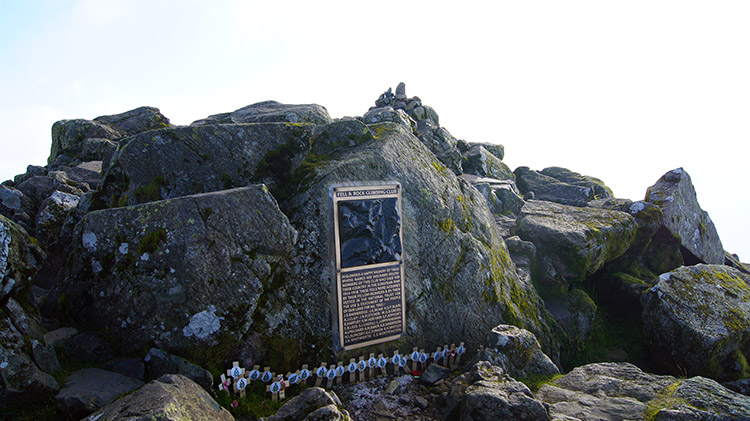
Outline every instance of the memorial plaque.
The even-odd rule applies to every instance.
[[[335,266],[338,310],[338,330],[341,346],[346,350],[399,339],[405,330],[404,273],[401,210],[401,187],[399,182],[379,185],[332,187],[331,191],[333,215],[334,259]]]

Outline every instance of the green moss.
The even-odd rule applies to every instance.
[[[533,374],[523,378],[519,378],[518,380],[525,384],[533,393],[536,393],[543,385],[548,384],[554,384],[555,381],[564,376],[561,374],[547,375],[537,374]]]
[[[153,178],[147,185],[137,188],[134,193],[138,203],[143,203],[161,200],[161,188],[166,187],[167,183],[163,176],[160,175]]]
[[[245,390],[246,394],[245,398],[232,397],[227,392],[219,392],[216,398],[217,403],[226,409],[237,419],[259,419],[269,417],[277,412],[280,407],[291,397],[289,392],[287,392],[287,399],[275,402],[270,399],[270,395],[266,390],[266,383],[255,381],[249,383]],[[233,408],[231,404],[236,398],[238,406]],[[292,386],[292,393],[299,386]]]
[[[265,339],[264,343],[268,345],[269,364],[275,370],[280,373],[286,373],[301,366],[299,342],[295,339],[278,336],[273,336]]]
[[[432,161],[432,165],[433,167],[440,175],[445,176],[449,171],[445,165],[438,161]]]
[[[234,186],[231,176],[225,173],[222,173],[219,178],[219,180],[221,183],[224,190],[232,189]]]
[[[162,243],[166,242],[167,238],[167,232],[162,228],[158,228],[151,231],[142,238],[139,244],[139,254],[148,253],[153,253],[158,247]]]
[[[452,219],[448,218],[436,222],[441,231],[446,232],[444,233],[450,234],[454,231],[455,227],[455,224]]]
[[[207,223],[208,219],[213,213],[213,209],[210,207],[204,207],[206,208],[201,208],[199,211],[201,217],[205,225]]]
[[[671,409],[680,406],[687,406],[692,407],[687,400],[674,396],[675,392],[683,380],[679,380],[665,388],[657,394],[657,397],[647,402],[646,403],[646,410],[644,416],[646,420],[654,420],[659,411],[663,409]]]

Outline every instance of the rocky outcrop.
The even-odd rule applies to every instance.
[[[106,163],[117,148],[118,142],[125,137],[146,131],[170,126],[169,120],[154,107],[141,107],[121,114],[98,117],[92,121],[80,119],[57,121],[52,128],[52,143],[50,155],[47,162],[51,165],[58,165],[62,164],[72,166],[88,161],[102,161]]]
[[[478,359],[488,361],[494,366],[502,368],[504,372],[515,378],[528,378],[534,376],[548,377],[560,373],[559,369],[546,354],[544,354],[534,334],[524,329],[509,325],[497,325],[488,335],[484,348],[480,354]]]
[[[578,183],[574,184],[559,180],[552,176],[557,175],[564,180],[569,180],[561,175],[578,174],[562,169],[557,169],[560,171],[548,171],[551,175],[544,174],[544,171],[538,172],[522,166],[515,169],[514,172],[517,185],[524,197],[553,202],[573,206],[586,206],[590,201],[601,198],[595,193],[604,189],[598,184],[582,180]]]
[[[541,275],[542,293],[554,296],[566,292],[570,284],[579,282],[603,267],[607,263],[623,255],[634,241],[637,228],[636,223],[632,216],[624,212],[588,207],[573,207],[551,202],[534,200],[527,202],[521,210],[517,222],[516,232],[521,239],[532,242],[536,246]]]
[[[69,315],[82,325],[106,330],[120,337],[122,350],[135,350],[154,344],[169,350],[216,344],[217,338],[225,333],[241,336],[249,330],[259,298],[272,282],[278,262],[293,247],[296,233],[264,185],[257,185],[214,193],[191,196],[124,208],[110,209],[89,213],[80,224],[75,240],[77,263],[68,276],[65,288],[66,306],[72,310]]]
[[[683,267],[661,275],[657,284],[642,295],[644,331],[654,364],[662,370],[675,373],[686,372],[690,375],[700,375],[717,379],[750,376],[750,370],[746,362],[750,352],[750,276],[728,266],[700,265]]]
[[[654,419],[658,420],[721,419],[735,420],[746,419],[750,411],[750,398],[730,391],[712,380],[699,377],[680,380],[670,376],[662,376],[645,373],[630,363],[601,363],[583,366],[575,369],[566,375],[542,386],[535,396],[549,406],[549,414],[554,419]]]
[[[707,212],[703,211],[698,202],[695,189],[687,172],[679,168],[668,172],[649,188],[646,194],[646,201],[657,205],[662,209],[665,219],[665,225],[674,233],[679,235],[683,249],[683,256],[687,264],[705,263],[710,264],[724,264],[724,250],[714,225]]]
[[[66,380],[64,386],[56,396],[56,402],[58,409],[72,418],[80,419],[100,408],[109,404],[121,395],[132,391],[144,385],[142,381],[116,373],[96,368],[85,368],[71,374]]]
[[[116,153],[102,183],[101,190],[94,198],[94,209],[131,205],[195,194],[229,189],[250,184],[256,177],[256,173],[265,175],[288,168],[293,162],[283,162],[291,152],[299,153],[309,148],[309,139],[314,126],[294,123],[264,123],[241,125],[232,124],[220,125],[205,125],[168,128],[132,136]],[[258,164],[264,159],[266,164],[261,168]]]
[[[464,173],[475,175],[481,177],[491,178],[495,179],[515,181],[515,174],[501,160],[501,158],[497,157],[482,145],[474,145],[467,151],[463,153],[464,160],[462,166]]]
[[[252,104],[230,113],[225,113],[213,115],[203,119],[193,122],[191,126],[257,123],[305,123],[317,125],[324,125],[330,123],[332,120],[325,107],[315,104],[306,104],[302,105],[288,104],[284,104],[274,101],[265,101],[258,103]]]
[[[551,419],[542,403],[535,399],[532,393],[526,385],[511,378],[504,373],[503,369],[492,365],[485,360],[474,365],[470,371],[458,377],[452,382],[447,405],[447,415],[448,419],[471,420],[505,419],[522,420],[546,420]]]
[[[115,401],[90,415],[87,420],[109,421],[126,418],[131,419],[173,419],[234,420],[234,418],[227,410],[223,408],[204,390],[196,384],[183,376],[174,374],[167,374],[138,389],[134,392]]]
[[[325,390],[318,387],[312,387],[303,391],[298,395],[294,397],[281,406],[273,416],[266,418],[266,421],[292,421],[315,420],[342,420],[349,419],[349,413],[345,410],[341,409],[342,404],[338,397],[334,392]]]
[[[275,301],[268,313],[294,314],[289,307],[315,309],[308,318],[289,317],[283,334],[288,337],[299,335],[299,325],[317,321],[312,331],[327,329],[329,308],[312,299],[301,296],[299,291],[315,291],[327,288],[327,283],[319,283],[330,278],[328,262],[318,253],[328,245],[327,215],[330,210],[328,199],[328,186],[339,183],[366,182],[374,180],[400,180],[403,190],[403,215],[406,298],[408,308],[405,340],[424,342],[427,348],[439,346],[454,337],[464,337],[468,346],[475,347],[485,339],[486,332],[501,322],[517,324],[550,339],[541,302],[531,285],[520,280],[483,198],[476,190],[453,174],[408,130],[397,124],[382,123],[368,126],[376,136],[373,140],[348,149],[323,150],[307,157],[290,178],[304,180],[298,191],[293,194],[285,210],[295,226],[300,227],[299,249],[305,253],[293,263],[300,271],[297,279],[309,281],[295,284],[292,290],[282,284],[276,291],[283,300]],[[482,307],[482,312],[465,310]],[[318,160],[318,156],[327,156],[326,160]],[[437,324],[436,320],[451,321]]]

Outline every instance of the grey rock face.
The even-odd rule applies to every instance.
[[[37,237],[44,241],[45,244],[52,244],[57,243],[64,224],[69,212],[77,206],[79,201],[79,196],[58,191],[54,191],[41,205],[39,213],[37,214],[35,224]]]
[[[486,199],[492,213],[503,215],[513,214],[513,216],[517,215],[525,203],[521,196],[515,184],[512,180],[501,180],[490,178],[479,177],[468,174],[463,174],[459,176],[464,179],[475,187]]]
[[[129,136],[146,131],[164,128],[171,125],[169,121],[157,108],[144,106],[119,114],[98,117],[94,119],[94,122],[105,124],[123,134],[123,136]]]
[[[275,101],[266,101],[246,106],[230,113],[224,113],[210,116],[204,119],[193,122],[191,126],[223,124],[262,123],[278,122],[291,123],[307,123],[317,125],[324,125],[330,123],[332,120],[325,107],[315,104],[305,104],[301,105],[293,104],[282,104]]]
[[[557,167],[549,167],[542,170],[541,174],[551,177],[559,181],[572,185],[588,188],[592,190],[594,199],[600,199],[613,198],[614,195],[611,189],[605,185],[603,181],[597,178],[583,175],[565,168]]]
[[[158,419],[193,420],[233,420],[232,415],[218,404],[205,390],[184,376],[173,374],[168,374],[143,386],[134,392],[115,401],[90,415],[89,420],[108,421],[125,419],[144,420]]]
[[[502,368],[493,366],[484,361],[476,364],[472,367],[471,371],[458,377],[452,382],[448,402],[447,417],[462,420],[516,419],[521,420],[548,420],[549,416],[543,404],[535,399],[528,387],[504,374]]]
[[[87,214],[79,226],[75,239],[77,263],[67,278],[66,294],[70,307],[77,310],[72,316],[84,325],[108,330],[121,338],[124,350],[135,350],[153,341],[159,346],[171,350],[211,343],[224,331],[242,336],[250,326],[258,298],[269,285],[274,274],[273,268],[293,246],[296,233],[264,185],[257,185],[236,189],[187,197],[124,208],[102,210]]]
[[[492,143],[476,142],[470,142],[467,144],[471,147],[480,146],[488,151],[497,158],[501,160],[504,158],[505,154],[504,146],[501,144]]]
[[[500,367],[513,378],[525,378],[531,376],[550,376],[561,373],[558,368],[547,355],[543,353],[535,335],[527,330],[508,325],[498,325],[488,334],[484,349],[479,358],[488,361],[494,366]]]
[[[400,180],[403,190],[403,214],[406,299],[407,303],[406,340],[418,340],[427,348],[443,345],[463,336],[469,349],[484,341],[487,331],[501,322],[518,324],[547,338],[552,336],[540,333],[548,330],[541,302],[530,284],[519,279],[484,199],[478,192],[436,161],[435,156],[408,130],[397,124],[383,123],[369,126],[376,135],[374,140],[331,156],[330,160],[318,161],[315,166],[302,165],[296,175],[308,181],[290,201],[288,213],[293,224],[300,228],[300,249],[304,254],[294,259],[300,271],[297,278],[308,282],[278,289],[277,294],[285,299],[274,302],[268,313],[294,314],[287,310],[291,298],[294,307],[307,309],[311,316],[295,318],[302,325],[315,321],[310,331],[327,330],[330,309],[323,306],[312,296],[299,303],[293,301],[301,299],[299,291],[327,290],[330,269],[325,258],[318,252],[328,244],[328,186],[344,182]],[[295,337],[300,329],[296,322],[278,333]],[[482,312],[465,311],[481,305]],[[443,319],[451,323],[434,323]]]
[[[96,368],[84,368],[73,373],[66,379],[65,384],[55,398],[58,409],[74,418],[79,419],[114,401],[117,397],[143,386],[143,382],[120,374]]]
[[[180,357],[152,347],[147,355],[145,359],[146,363],[146,372],[149,378],[158,378],[165,374],[179,374],[184,376],[195,382],[208,391],[212,391],[213,382],[213,378],[210,372],[203,368],[195,365]]]
[[[637,226],[632,216],[623,212],[594,208],[573,207],[551,202],[533,200],[526,203],[519,214],[516,230],[521,239],[532,242],[537,248],[538,258],[543,286],[552,295],[567,291],[568,284],[578,282],[600,269],[604,264],[621,256],[629,249],[635,237]]]
[[[386,107],[376,108],[370,110],[363,115],[363,122],[366,124],[370,124],[386,122],[391,122],[402,125],[410,130],[415,131],[417,126],[415,121],[404,111],[400,109],[395,109],[387,105]]]
[[[464,160],[462,166],[464,172],[481,177],[485,177],[503,180],[508,180],[515,181],[515,174],[502,161],[483,146],[481,145],[474,145],[468,151],[463,154]]]
[[[676,405],[677,409],[684,411],[697,409],[702,412],[700,419],[708,418],[734,420],[745,420],[750,418],[750,397],[732,391],[722,386],[713,380],[702,377],[693,377],[679,382],[672,395],[675,398],[684,400],[686,403]],[[667,417],[661,418],[657,412],[656,419],[670,419]]]
[[[320,419],[324,420],[335,419],[346,419],[346,411],[339,409],[341,402],[333,391],[327,391],[318,387],[314,387],[303,390],[299,395],[294,397],[281,406],[277,412],[272,416],[265,419],[268,421],[292,421],[313,420]],[[322,413],[315,415],[317,412],[332,405],[333,413],[327,415],[322,417]]]
[[[686,262],[691,264],[700,262],[710,264],[724,264],[724,250],[715,227],[707,212],[703,211],[698,202],[695,189],[687,172],[679,168],[667,173],[648,189],[646,196],[646,201],[657,205],[662,209],[665,219],[665,225],[674,233],[679,235],[683,246],[692,256],[685,257]]]
[[[597,198],[593,187],[588,185],[576,185],[567,183],[559,180],[551,176],[532,170],[527,167],[519,167],[514,170],[517,186],[523,195],[526,196],[533,194],[533,198],[572,206],[585,206],[591,201]]]
[[[695,266],[683,267],[661,275],[657,284],[642,296],[644,331],[654,362],[663,370],[678,373],[681,368],[691,375],[700,375],[717,379],[724,379],[731,376],[746,376],[746,368],[742,362],[750,355],[747,345],[750,340],[750,276],[728,266],[699,264]]]
[[[227,189],[248,184],[254,179],[256,171],[262,173],[286,170],[290,162],[273,162],[276,166],[258,168],[259,163],[270,153],[276,152],[280,160],[293,151],[300,152],[309,148],[309,141],[313,126],[288,123],[265,123],[240,125],[207,125],[169,128],[143,133],[130,137],[125,145],[121,147],[112,159],[112,164],[104,177],[101,190],[94,198],[97,208],[110,208]]]

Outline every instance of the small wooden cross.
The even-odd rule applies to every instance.
[[[373,379],[374,377],[374,372],[375,368],[377,365],[377,360],[372,352],[369,356],[367,363],[369,370],[369,379]]]
[[[317,377],[315,384],[315,387],[320,387],[322,383],[324,377],[326,377],[327,371],[327,363],[325,362],[321,362],[321,365],[317,368],[315,372]]]
[[[417,348],[418,347],[414,347],[412,352],[411,355],[412,365],[411,370],[412,372],[417,371],[418,362],[419,360],[420,354]]]
[[[250,381],[254,381],[259,379],[261,376],[259,369],[260,371],[260,366],[258,365],[254,365],[252,370],[248,373],[248,377]]]
[[[432,359],[433,357],[433,362],[436,363],[440,364],[442,357],[443,356],[441,347],[437,347],[436,351],[433,354]]]
[[[343,376],[345,373],[345,369],[343,366],[343,362],[339,361],[337,364],[336,371],[336,384],[338,385],[342,384],[343,380]]]
[[[332,366],[328,369],[328,370],[326,374],[327,379],[328,379],[326,387],[328,389],[332,388],[334,379],[335,379],[337,375],[336,368]]]
[[[306,384],[308,379],[309,378],[311,374],[308,368],[308,364],[303,364],[300,373],[300,382],[304,384]]]
[[[277,402],[279,399],[279,394],[282,390],[282,385],[279,381],[275,381],[270,384],[266,386],[266,390],[271,393],[272,397],[272,401]],[[272,379],[276,377],[275,373],[271,373]]]
[[[378,355],[377,364],[380,369],[380,375],[383,376],[387,376],[387,369],[386,371],[388,361],[387,360],[383,355],[382,353]]]
[[[367,364],[365,360],[364,361],[364,356],[360,356],[359,359],[358,365],[359,377],[359,382],[361,382],[365,381],[365,369],[367,368]]]
[[[228,387],[232,384],[231,380],[228,380],[227,376],[225,374],[221,374],[220,378],[221,382],[218,386],[219,390],[221,391],[225,391],[229,394],[229,390]]]
[[[456,351],[457,355],[456,362],[455,361],[456,368],[460,363],[461,357],[465,352],[465,347],[464,342],[461,342],[459,346]]]
[[[268,383],[272,381],[274,377],[270,370],[270,367],[264,367],[261,379],[264,383]]]
[[[349,363],[347,367],[347,371],[349,372],[349,383],[354,383],[356,380],[356,374],[358,365],[357,364],[355,358],[350,358],[350,359]]]
[[[449,366],[450,370],[455,370],[456,366],[456,350],[455,343],[452,343],[450,347],[449,354]]]
[[[424,351],[424,349],[420,349],[419,361],[420,365],[420,371],[424,372],[426,368],[426,364],[429,357]]]

